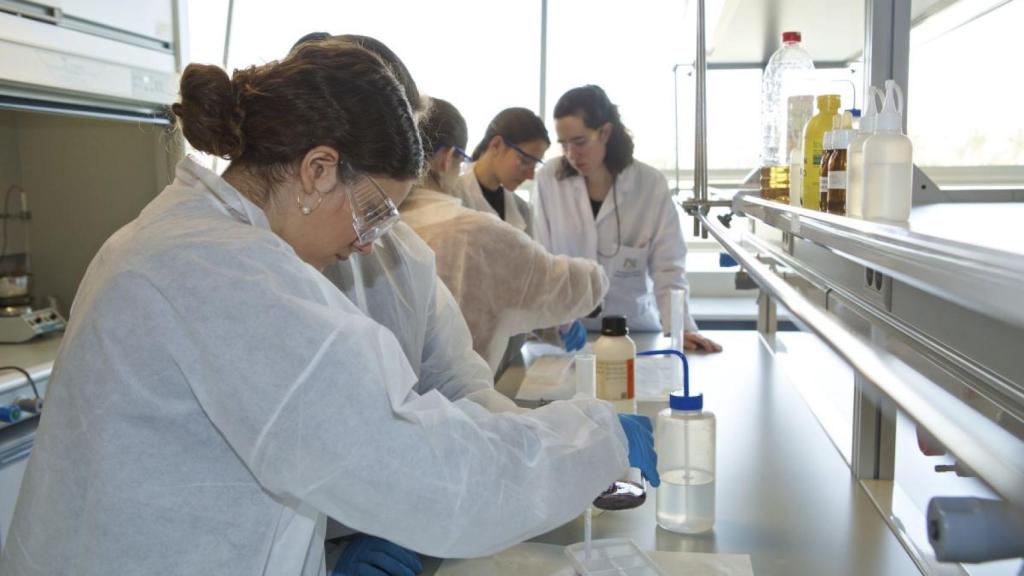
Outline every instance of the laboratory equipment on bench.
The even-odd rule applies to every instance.
[[[30,305],[7,306],[0,304],[0,343],[22,343],[42,335],[62,331],[66,326],[66,321],[55,308],[45,308],[33,310]]]
[[[667,530],[687,534],[703,533],[714,526],[715,503],[715,415],[703,409],[703,394],[690,395],[688,362],[685,355],[676,350],[646,352],[641,355],[674,354],[683,362],[683,389],[670,394],[669,407],[658,414],[656,425],[655,450],[658,455],[658,469],[662,482],[657,492],[656,515],[658,525]]]

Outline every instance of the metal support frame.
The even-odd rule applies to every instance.
[[[896,424],[896,409],[892,402],[878,392],[861,373],[855,371],[852,448],[851,470],[855,477],[861,480],[893,480],[895,473]],[[880,349],[885,350],[885,333],[872,327],[871,342]]]
[[[700,204],[698,209],[701,213],[706,215],[709,209],[707,205],[708,200],[707,161],[706,92],[706,79],[707,69],[705,31],[706,27],[705,16],[705,0],[698,0],[696,17],[697,29],[696,64],[695,68],[696,82],[695,109],[695,152],[694,175],[694,199]],[[708,237],[708,231],[701,227],[699,219],[695,218],[694,223],[694,235],[700,235],[703,240]]]
[[[546,82],[547,60],[547,31],[548,9],[548,0],[541,0],[541,17],[540,40],[540,67],[539,90],[539,109],[538,114],[543,119],[546,115]]]
[[[886,79],[894,79],[904,93],[903,131],[906,132],[908,104],[910,100],[908,82],[911,19],[911,0],[865,0],[864,91],[865,97],[868,93],[868,87],[872,85],[882,87]]]
[[[767,291],[761,290],[758,295],[757,301],[758,305],[757,329],[760,334],[767,339],[774,337],[777,331],[778,326],[777,315],[777,307],[775,302]]]

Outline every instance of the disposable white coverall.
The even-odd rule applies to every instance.
[[[92,262],[79,289],[50,384],[47,403],[0,564],[4,576],[40,575],[175,574],[324,574],[323,532],[325,513],[360,531],[380,536],[419,552],[444,557],[482,556],[543,532],[574,517],[627,467],[626,440],[611,406],[596,400],[557,402],[527,413],[492,413],[466,398],[453,403],[435,391],[417,395],[414,376],[394,336],[360,312],[321,273],[301,261],[284,241],[271,232],[263,213],[213,173],[185,159],[174,181],[133,221],[109,239]]]
[[[534,329],[552,327],[589,314],[601,300],[608,288],[607,277],[595,262],[551,254],[525,234],[492,215],[465,208],[454,198],[426,188],[415,188],[400,209],[403,220],[421,236],[437,255],[437,272],[458,302],[473,337],[473,346],[494,370],[500,361],[511,336]]]
[[[669,193],[666,178],[657,169],[635,160],[618,175],[614,182],[614,192],[608,194],[595,219],[583,176],[577,175],[558,180],[557,171],[562,161],[561,156],[546,163],[536,176],[536,188],[533,199],[534,237],[553,253],[599,261],[610,279],[610,286],[602,306],[602,315],[624,315],[631,330],[670,332],[671,289],[684,289],[689,296],[689,286],[685,275],[686,247],[678,212]],[[688,305],[684,327],[686,331],[698,331]],[[598,318],[582,320],[589,330],[600,329]]]
[[[518,410],[512,401],[493,389],[492,373],[487,364],[473,349],[472,337],[457,303],[444,283],[438,279],[434,252],[406,223],[400,221],[385,235],[376,242],[371,254],[355,256],[325,268],[324,274],[336,286],[363,312],[392,332],[401,346],[418,380],[415,390],[421,394],[434,389],[452,401],[466,397],[495,411]]]

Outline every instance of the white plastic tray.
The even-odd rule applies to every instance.
[[[585,559],[585,543],[582,542],[565,547],[565,551],[577,573],[582,576],[666,576],[641,549],[630,538],[592,540],[591,544],[589,563]]]

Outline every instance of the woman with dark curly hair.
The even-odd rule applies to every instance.
[[[622,122],[617,108],[599,86],[589,85],[568,90],[557,102],[554,111],[558,139],[564,156],[550,161],[537,175],[537,187],[533,204],[535,238],[553,253],[598,260],[610,279],[610,287],[602,305],[601,314],[626,316],[630,330],[670,332],[671,289],[689,290],[685,274],[686,247],[677,210],[669,193],[666,178],[656,169],[634,159],[632,137]],[[691,315],[686,314],[684,348],[720,352],[719,345],[701,335]],[[600,329],[600,319],[587,318],[579,322],[589,330]]]

